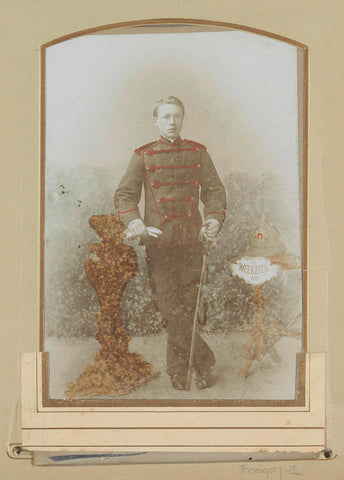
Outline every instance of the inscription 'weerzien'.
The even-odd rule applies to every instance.
[[[244,263],[239,263],[239,271],[242,271],[249,274],[253,274],[257,275],[259,274],[266,273],[269,271],[269,267],[267,264],[261,265],[252,266],[243,264]]]

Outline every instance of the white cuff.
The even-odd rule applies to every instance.
[[[129,223],[127,228],[130,229],[133,225],[138,223],[141,222],[143,223],[144,222],[140,219],[135,219],[133,220]]]
[[[209,219],[205,221],[204,220],[203,225],[204,225],[208,223],[215,222],[216,222],[219,226],[221,230],[222,226],[221,224],[218,220],[214,219]]]

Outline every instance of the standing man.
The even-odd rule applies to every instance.
[[[147,264],[149,280],[160,312],[167,325],[167,368],[174,388],[185,391],[190,352],[193,322],[202,265],[202,239],[212,241],[220,231],[225,217],[226,201],[226,192],[205,146],[190,140],[181,139],[180,135],[184,114],[184,107],[181,101],[175,97],[167,97],[157,103],[153,112],[153,121],[160,133],[160,138],[135,150],[125,174],[116,192],[114,198],[119,218],[133,235],[141,236],[146,244]],[[197,389],[207,388],[213,384],[212,367],[216,362],[212,351],[199,334],[196,335],[193,367],[196,374],[195,381]],[[157,239],[148,238],[146,226],[156,227],[162,232]],[[143,221],[138,208],[143,184],[145,200],[145,213]],[[204,222],[199,211],[199,197],[204,205]]]

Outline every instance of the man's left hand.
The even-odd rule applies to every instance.
[[[205,221],[202,226],[200,232],[200,236],[207,241],[214,243],[217,236],[221,229],[221,225],[220,224],[217,220],[213,219],[208,219],[210,220]]]

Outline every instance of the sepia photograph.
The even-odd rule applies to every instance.
[[[305,123],[305,50],[297,43],[243,29],[206,25],[159,24],[104,29],[46,44],[42,50],[42,154],[41,347],[50,357],[45,370],[48,400],[58,405],[83,405],[88,401],[101,406],[105,400],[112,405],[251,405],[290,404],[298,400],[305,388],[302,354],[306,349],[307,295],[307,237]]]

